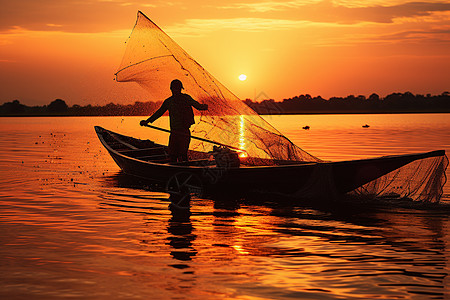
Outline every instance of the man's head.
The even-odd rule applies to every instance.
[[[183,85],[181,81],[177,79],[176,79],[172,81],[170,85],[170,88],[173,94],[177,94],[181,93],[182,88],[183,90]]]

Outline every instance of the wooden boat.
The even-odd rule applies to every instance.
[[[169,164],[168,147],[149,140],[142,140],[112,132],[96,125],[95,130],[100,141],[124,173],[148,180],[164,183],[169,191],[180,191],[184,188],[191,192],[199,192],[210,194],[228,192],[245,192],[252,191],[294,194],[300,197],[308,197],[325,196],[333,194],[344,194],[418,159],[446,155],[444,150],[415,154],[409,154],[357,160],[333,162],[316,162],[278,161],[277,165],[263,166],[256,166],[246,165],[245,161],[239,166],[219,166],[210,153],[189,150],[190,161],[181,163]]]

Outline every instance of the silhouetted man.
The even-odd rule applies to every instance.
[[[208,104],[202,104],[194,100],[190,95],[182,93],[183,86],[181,80],[176,79],[171,82],[170,87],[172,92],[172,96],[166,99],[158,110],[146,120],[142,120],[139,125],[144,126],[151,122],[152,123],[164,114],[168,109],[169,113],[171,133],[169,139],[169,156],[171,162],[186,161],[188,160],[187,154],[190,141],[190,126],[195,123],[194,118],[193,107],[199,110],[208,110]]]

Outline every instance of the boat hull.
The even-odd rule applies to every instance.
[[[305,163],[293,162],[289,164],[266,166],[246,166],[226,168],[204,163],[193,165],[173,165],[134,157],[129,153],[136,153],[143,150],[137,144],[143,141],[121,135],[96,126],[95,129],[100,140],[111,156],[124,173],[147,180],[160,182],[170,190],[170,183],[182,184],[199,189],[208,193],[246,192],[253,191],[289,194],[301,197],[333,196],[347,193],[369,182],[416,160],[429,157],[445,155],[443,150],[424,153],[382,157],[378,158],[335,162],[323,162]],[[118,142],[113,145],[109,140],[112,135]],[[160,149],[168,149],[163,145],[153,144]],[[120,149],[127,146],[132,148],[127,152]],[[148,147],[145,151],[152,151]],[[122,146],[116,146],[122,142]]]

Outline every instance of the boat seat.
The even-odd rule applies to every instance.
[[[166,147],[151,147],[153,148],[134,149],[132,150],[128,149],[117,151],[124,155],[133,157],[137,157],[137,155],[146,153],[145,154],[146,156],[156,154],[159,152],[160,153],[166,153]]]
[[[165,154],[157,154],[155,155],[140,156],[134,157],[134,158],[142,160],[151,161],[153,162],[158,160],[169,159],[167,155]]]
[[[216,165],[216,162],[213,160],[203,159],[199,159],[197,160],[193,160],[182,162],[171,163],[171,165],[188,166],[202,166],[204,167],[209,166]]]
[[[131,149],[139,149],[133,145],[130,144],[124,141],[118,136],[115,134],[111,133],[110,136],[118,142],[123,145],[130,148]]]
[[[167,159],[155,160],[146,160],[146,161],[154,163],[164,164],[168,164],[170,163],[170,159],[168,157]]]

